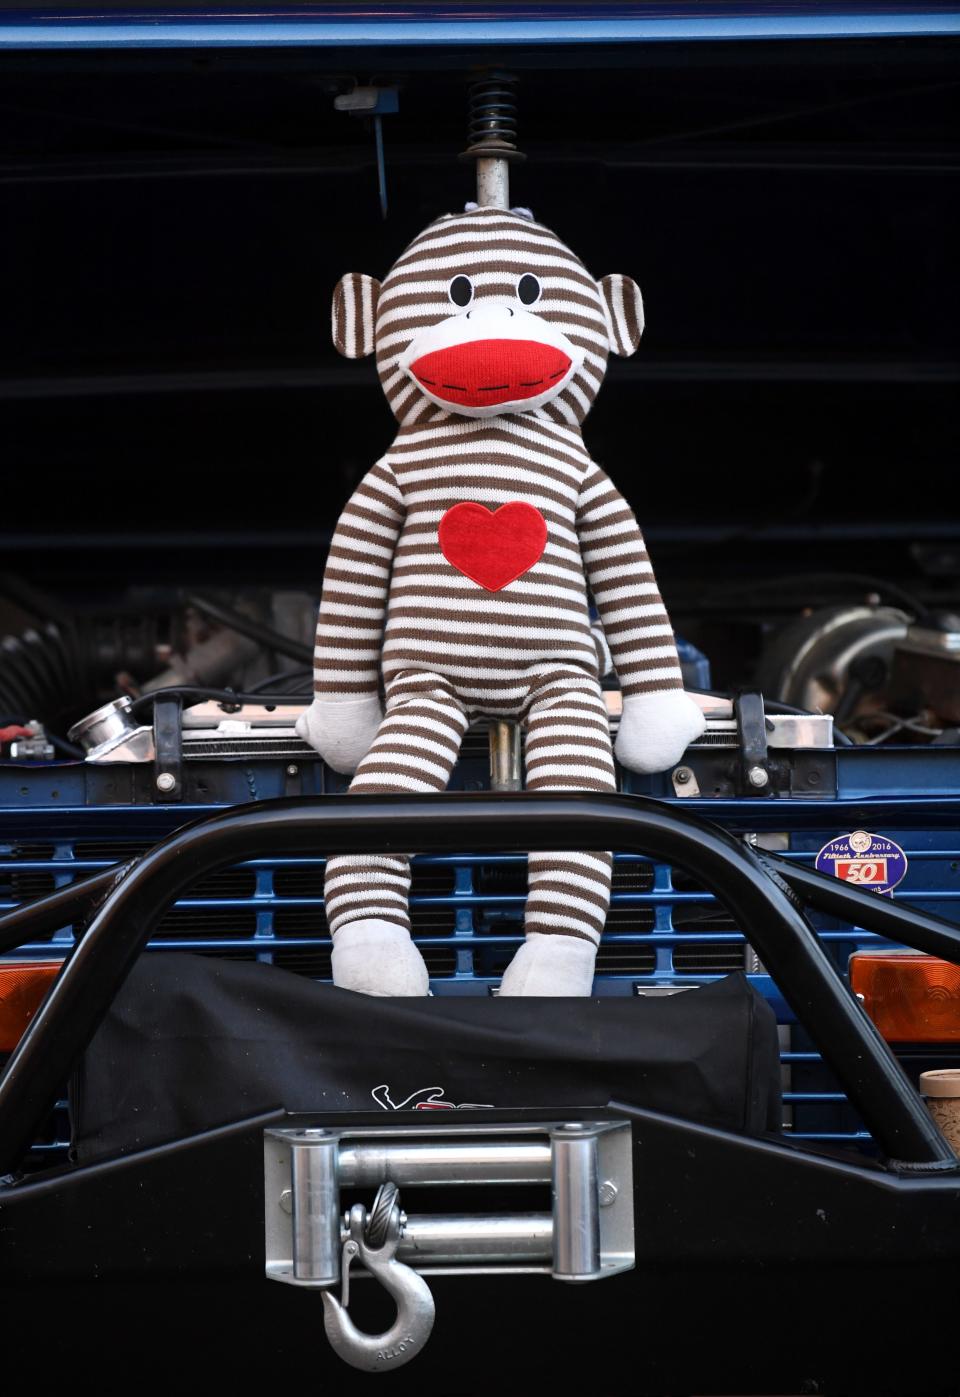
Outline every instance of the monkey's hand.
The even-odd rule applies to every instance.
[[[705,716],[699,706],[681,689],[666,692],[636,695],[625,698],[615,748],[616,756],[623,766],[638,773],[652,773],[666,770],[678,762],[689,744],[703,733],[706,725]]]
[[[296,723],[297,734],[320,754],[331,768],[343,774],[352,774],[372,744],[383,716],[379,698],[372,695],[361,699],[339,701],[315,697],[310,707],[301,714]]]

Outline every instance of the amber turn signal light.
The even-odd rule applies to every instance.
[[[13,1051],[40,1005],[62,965],[62,961],[31,962],[0,962],[0,1052],[7,1053]]]
[[[850,984],[884,1039],[895,1042],[960,1042],[960,967],[931,956],[915,952],[868,953],[859,951],[850,958]]]

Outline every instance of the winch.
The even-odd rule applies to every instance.
[[[454,1125],[430,1131],[410,1127],[329,1129],[285,1127],[264,1132],[264,1157],[267,1278],[321,1291],[326,1333],[334,1349],[348,1364],[365,1371],[388,1371],[407,1363],[422,1349],[434,1325],[434,1302],[424,1275],[544,1274],[572,1283],[596,1280],[631,1269],[635,1262],[631,1131],[626,1120],[551,1121],[540,1126]],[[400,1189],[462,1187],[471,1190],[505,1185],[549,1189],[550,1210],[509,1213],[473,1212],[409,1214],[400,1207]],[[366,1273],[379,1280],[397,1303],[397,1318],[386,1332],[369,1335],[356,1327],[349,1313],[352,1280]],[[344,1212],[344,1196],[371,1187],[379,1188],[371,1209],[356,1200]]]

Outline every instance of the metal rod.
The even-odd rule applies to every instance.
[[[13,950],[28,940],[36,939],[56,931],[76,920],[84,920],[94,907],[129,870],[132,863],[114,867],[80,880],[17,908],[0,917],[0,954]]]
[[[580,1281],[595,1278],[600,1268],[599,1210],[597,1142],[596,1135],[583,1125],[564,1125],[552,1133],[553,1151],[553,1209],[554,1231],[553,1272],[557,1279]]]
[[[388,1181],[404,1185],[535,1184],[549,1184],[551,1177],[551,1151],[548,1142],[462,1143],[452,1142],[341,1144],[339,1160],[341,1186],[373,1187]]]
[[[851,921],[865,929],[960,965],[960,928],[940,918],[900,905],[874,892],[868,892],[837,878],[768,854],[764,861],[775,867],[776,873],[808,904],[819,911]]]
[[[510,720],[493,720],[489,726],[490,786],[494,792],[515,792],[522,790],[520,743],[520,733],[518,724]]]
[[[477,159],[477,204],[482,207],[489,206],[508,209],[510,205],[509,178],[509,161],[503,158],[491,157],[482,157]]]
[[[327,1285],[335,1284],[340,1279],[340,1221],[338,1171],[339,1138],[320,1130],[307,1129],[290,1138],[292,1212],[293,1272],[295,1278]]]
[[[47,1111],[168,906],[200,877],[242,860],[280,852],[287,856],[318,853],[499,851],[512,846],[536,851],[621,849],[687,869],[713,890],[742,928],[886,1155],[893,1160],[957,1168],[956,1158],[890,1050],[849,993],[811,927],[756,853],[719,827],[643,797],[527,793],[493,796],[449,794],[421,796],[289,798],[241,806],[179,831],[146,853],[105,899],[8,1062],[0,1084],[0,1174],[15,1170]]]
[[[407,1218],[398,1250],[398,1258],[410,1264],[464,1264],[487,1262],[549,1262],[553,1253],[553,1217],[547,1212],[497,1215],[415,1215]]]

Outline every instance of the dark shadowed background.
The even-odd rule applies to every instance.
[[[329,298],[346,269],[382,275],[412,235],[434,216],[472,198],[472,164],[462,164],[467,84],[490,54],[436,51],[428,55],[295,51],[5,55],[0,66],[0,422],[4,503],[0,534],[5,567],[62,595],[105,599],[130,585],[320,586],[326,538],[351,488],[389,442],[393,426],[370,364],[341,361],[329,341]],[[496,57],[518,75],[520,145],[529,159],[514,172],[513,197],[564,236],[594,273],[630,272],[645,291],[649,329],[636,359],[615,363],[585,431],[589,447],[629,496],[647,533],[675,621],[711,648],[722,680],[740,678],[751,658],[734,640],[736,616],[713,638],[703,619],[732,586],[803,571],[877,572],[947,606],[956,604],[960,566],[957,475],[956,52],[947,42],[917,39],[506,52]],[[332,105],[356,80],[398,87],[400,111],[383,119],[390,215],[379,217],[372,124]],[[829,588],[811,584],[807,604],[831,600]]]

